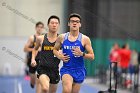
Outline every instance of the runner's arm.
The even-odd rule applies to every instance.
[[[91,44],[91,42],[88,36],[87,38],[86,36],[85,41],[85,48],[87,52],[88,53],[83,53],[83,55],[85,59],[89,59],[94,60],[94,54]]]
[[[38,50],[41,45],[41,36],[38,36],[36,39],[36,44],[34,48],[33,47],[32,56],[32,60],[35,60],[36,56],[37,56]]]
[[[32,52],[33,48],[29,48],[33,45],[33,36],[30,36],[27,42],[24,47],[24,52]]]
[[[57,39],[54,47],[53,52],[56,57],[60,59],[60,56],[59,58],[60,54],[59,51],[61,47],[62,43],[61,42],[62,38],[62,34],[60,35],[59,35]]]

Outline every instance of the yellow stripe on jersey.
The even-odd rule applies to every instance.
[[[46,50],[53,50],[54,47],[52,46],[44,46],[43,49]]]
[[[34,47],[36,44],[36,42],[34,42]]]

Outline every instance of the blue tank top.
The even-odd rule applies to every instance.
[[[62,49],[63,53],[67,53],[65,54],[70,56],[70,60],[67,62],[63,62],[63,67],[72,68],[70,69],[80,68],[84,68],[84,60],[83,56],[76,56],[72,53],[72,49],[76,47],[79,47],[82,52],[86,51],[85,50],[85,49],[82,44],[81,41],[82,37],[82,33],[79,33],[78,37],[76,41],[69,41],[68,39],[69,33],[68,31],[65,35],[64,40],[62,45]]]

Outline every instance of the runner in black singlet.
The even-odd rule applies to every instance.
[[[27,61],[27,65],[29,68],[29,72],[31,80],[30,79],[30,84],[33,89],[36,82],[36,93],[40,93],[41,89],[39,85],[39,83],[36,77],[35,71],[36,73],[39,62],[40,56],[40,55],[39,51],[35,59],[37,63],[38,64],[34,67],[31,66],[32,51],[34,47],[36,44],[36,40],[37,36],[40,36],[41,35],[44,28],[44,24],[42,22],[38,22],[37,24],[36,22],[36,27],[35,28],[36,32],[35,35],[30,36],[27,42],[24,47],[24,52],[28,53],[27,54],[27,59],[26,57]]]
[[[37,70],[38,76],[42,89],[42,93],[56,93],[57,87],[57,85],[60,79],[59,72],[59,66],[60,60],[56,57],[54,56],[53,52],[53,48],[58,35],[57,33],[60,22],[59,18],[56,16],[55,15],[51,16],[48,20],[48,33],[47,33],[44,35],[38,37],[36,43],[36,45],[32,53],[32,66],[36,66],[36,63],[35,58],[38,51],[38,49],[41,45],[42,48],[41,49],[40,55],[41,57],[39,66]]]

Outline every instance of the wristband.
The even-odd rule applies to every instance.
[[[86,56],[85,55],[84,51],[82,56]]]

